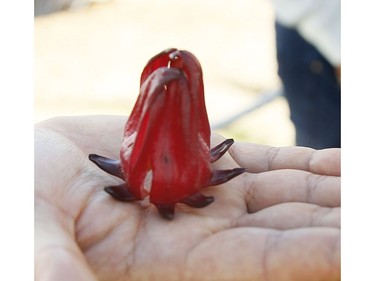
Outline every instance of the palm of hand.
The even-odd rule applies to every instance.
[[[320,168],[312,162],[313,150],[303,149],[276,152],[266,147],[235,143],[234,148],[215,164],[217,169],[228,169],[240,165],[255,173],[244,174],[222,185],[203,189],[202,193],[215,196],[215,202],[202,209],[194,209],[181,204],[176,209],[176,218],[172,221],[166,221],[159,216],[155,207],[146,202],[123,203],[113,200],[102,188],[120,181],[100,170],[86,158],[89,153],[96,153],[117,159],[124,118],[99,116],[86,118],[70,118],[53,120],[40,125],[36,132],[35,206],[36,246],[36,275],[49,280],[124,280],[295,280],[340,279],[340,273],[340,191],[339,162],[332,168]],[[315,153],[315,161],[326,162],[337,150]],[[287,160],[283,155],[290,153]]]

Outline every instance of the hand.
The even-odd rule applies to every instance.
[[[275,148],[247,143],[236,142],[225,156],[214,164],[216,168],[246,167],[250,172],[239,176],[224,184],[202,189],[202,193],[215,196],[215,202],[203,209],[194,209],[182,204],[177,206],[174,220],[168,221],[160,217],[155,207],[146,202],[123,203],[115,200],[102,190],[104,186],[118,184],[122,181],[104,172],[88,160],[88,153],[94,153],[117,159],[126,118],[113,116],[57,117],[36,125],[35,134],[35,270],[36,280],[295,280],[340,280],[340,149],[331,149],[318,151],[301,147]],[[222,136],[214,135],[212,147],[223,140]]]

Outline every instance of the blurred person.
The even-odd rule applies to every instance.
[[[340,81],[341,59],[340,51],[341,5],[340,0],[271,0],[275,8],[276,22],[276,39],[278,70],[284,89],[284,93],[288,102],[291,114],[291,118],[296,130],[296,145],[311,147],[317,149],[333,147],[341,147],[341,92]]]

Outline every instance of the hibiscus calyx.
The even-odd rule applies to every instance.
[[[202,208],[214,202],[214,196],[206,196],[199,192],[204,187],[221,184],[245,172],[244,168],[236,168],[228,170],[214,170],[211,164],[223,156],[230,146],[234,143],[233,139],[228,139],[210,150],[210,137],[211,133],[204,98],[204,91],[202,71],[200,64],[194,55],[184,50],[168,49],[153,57],[146,65],[141,75],[140,84],[140,93],[124,129],[124,139],[120,151],[120,160],[115,160],[94,154],[89,154],[89,159],[106,172],[124,180],[121,185],[105,187],[105,191],[118,200],[126,202],[130,201],[141,200],[148,196],[163,217],[171,220],[174,216],[176,203],[183,203],[195,208]]]

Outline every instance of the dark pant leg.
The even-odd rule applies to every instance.
[[[300,36],[296,30],[288,28],[276,23],[276,33],[278,72],[283,84],[286,98],[288,102],[291,114],[291,119],[295,126],[296,130],[296,144],[302,146],[306,146],[318,149],[332,147],[341,147],[341,90],[336,77],[335,70],[330,64],[318,51],[318,50]]]

